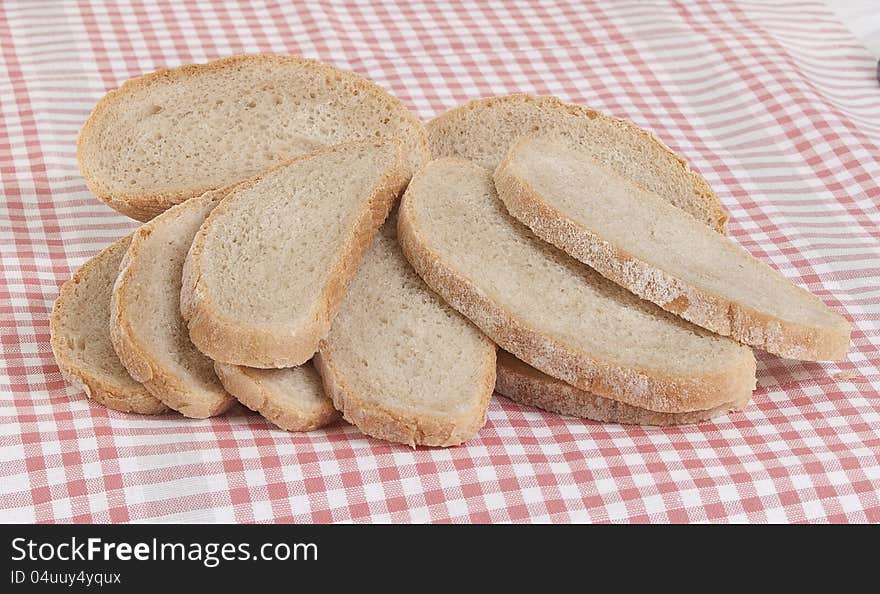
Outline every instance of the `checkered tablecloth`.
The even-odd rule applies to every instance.
[[[824,4],[815,2],[588,2],[535,0],[530,2],[258,2],[6,0],[0,3],[0,267],[0,521],[31,522],[502,521],[880,521],[880,187],[880,88],[875,77],[876,64]],[[851,353],[844,363],[801,363],[758,354],[758,389],[746,411],[697,427],[658,429],[606,425],[544,413],[495,397],[481,434],[458,449],[411,449],[366,438],[345,423],[308,434],[287,434],[242,409],[203,422],[175,416],[148,418],[108,411],[63,381],[49,348],[48,317],[59,287],[86,258],[136,226],[94,199],[76,170],[76,134],[98,97],[128,78],[154,69],[243,52],[295,53],[362,73],[390,90],[425,120],[470,98],[514,92],[549,94],[624,117],[652,130],[707,178],[731,214],[731,237],[851,319],[854,328]]]

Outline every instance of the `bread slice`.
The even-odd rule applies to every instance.
[[[772,268],[756,259],[732,241],[710,230],[698,221],[592,158],[587,152],[550,138],[525,138],[516,142],[495,172],[494,179],[498,194],[510,213],[540,237],[639,296],[709,330],[784,357],[809,360],[840,359],[846,356],[850,338],[850,324],[805,290],[793,284]]]
[[[706,410],[698,410],[680,413],[665,413],[652,411],[600,396],[577,388],[541,372],[502,350],[498,352],[497,375],[495,389],[498,393],[518,403],[536,407],[551,412],[584,418],[600,422],[652,426],[669,426],[691,424],[706,421],[744,408],[748,402],[747,397],[739,401],[728,403]]]
[[[111,343],[108,326],[109,322],[111,292],[118,268],[131,240],[130,235],[115,242],[84,263],[62,287],[54,305],[50,320],[51,347],[62,374],[68,382],[82,389],[88,397],[113,410],[146,414],[158,414],[168,411],[167,407],[130,376],[117,357]]]
[[[577,387],[618,401],[659,412],[682,412],[709,409],[746,398],[755,387],[755,361],[751,350],[727,339],[698,328],[633,295],[538,238],[508,214],[495,193],[490,171],[467,161],[447,158],[431,162],[416,174],[404,195],[399,218],[399,236],[404,254],[428,285],[479,327],[500,346],[541,371]]]
[[[304,432],[320,428],[329,424],[339,417],[339,412],[335,409],[331,400],[324,392],[320,377],[311,362],[295,368],[277,369],[257,369],[220,363],[215,363],[215,370],[225,388],[243,404],[280,428],[292,432]]]
[[[180,292],[183,263],[194,236],[209,213],[230,190],[210,191],[172,208],[145,224],[136,232],[121,264],[112,295],[110,311],[110,335],[117,355],[131,375],[168,406],[189,417],[204,418],[224,413],[236,400],[224,389],[214,372],[212,361],[196,349],[189,338],[186,324],[180,314]]]
[[[444,113],[427,124],[429,145],[434,157],[448,156],[465,158],[493,170],[504,157],[511,143],[522,135],[561,135],[622,175],[654,192],[718,232],[725,233],[728,216],[717,196],[699,174],[689,168],[688,163],[646,131],[625,120],[610,117],[597,111],[576,105],[566,104],[553,97],[537,97],[521,94],[475,100]]]
[[[474,436],[485,423],[488,405],[495,382],[495,345],[476,328],[429,289],[405,260],[397,244],[394,220],[389,220],[378,235],[353,280],[329,334],[315,359],[326,390],[346,419],[369,436],[409,445],[456,446]]]
[[[395,137],[404,145],[408,170],[417,168],[429,156],[423,124],[396,98],[362,76],[312,60],[282,55],[238,55],[210,62],[160,70],[131,80],[101,98],[79,135],[77,153],[80,169],[91,191],[117,211],[143,221],[188,198],[241,181],[297,155],[339,143]]]
[[[180,305],[194,345],[215,361],[261,368],[295,367],[308,361],[317,350],[319,340],[327,335],[333,315],[344,294],[346,285],[407,180],[400,143],[388,140],[340,145],[304,156],[272,169],[236,187],[209,216],[196,235],[185,263]]]

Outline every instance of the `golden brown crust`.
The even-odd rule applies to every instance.
[[[141,385],[134,382],[121,383],[88,369],[80,367],[74,363],[67,344],[69,337],[64,336],[63,319],[70,300],[74,298],[77,285],[102,263],[111,251],[125,249],[132,237],[126,236],[103,250],[89,260],[78,269],[70,280],[63,285],[54,305],[50,320],[50,344],[62,375],[69,383],[82,389],[90,399],[94,400],[109,408],[122,412],[153,415],[168,412],[168,408]]]
[[[135,380],[140,381],[149,392],[169,407],[190,418],[206,418],[225,413],[236,401],[229,393],[223,397],[203,398],[191,391],[183,380],[167,370],[150,354],[150,350],[141,344],[131,326],[131,315],[127,312],[128,293],[135,272],[134,265],[139,258],[151,256],[143,252],[143,242],[152,232],[156,225],[162,224],[166,217],[176,217],[178,210],[189,206],[181,204],[162,214],[163,218],[155,219],[145,224],[133,233],[133,239],[120,265],[119,273],[112,293],[110,312],[110,336],[115,351],[123,365]],[[218,200],[228,193],[229,188],[224,188],[191,200]]]
[[[181,312],[188,325],[191,339],[198,349],[215,361],[258,368],[296,367],[311,359],[317,350],[319,341],[328,334],[333,315],[344,296],[347,283],[356,271],[360,260],[387,216],[407,181],[401,146],[397,140],[377,141],[377,145],[392,141],[395,146],[395,159],[365,204],[354,226],[356,234],[333,268],[330,281],[324,289],[317,308],[308,324],[294,333],[242,325],[226,318],[214,307],[201,279],[200,262],[208,230],[213,222],[225,214],[231,201],[236,200],[239,190],[249,188],[270,172],[324,152],[336,151],[364,143],[341,144],[302,155],[270,169],[239,185],[209,216],[197,234],[184,264],[181,297]]]
[[[173,192],[152,195],[119,193],[108,190],[104,193],[99,193],[96,182],[91,182],[86,178],[87,186],[102,201],[114,210],[137,221],[145,222],[149,221],[163,212],[175,205],[214,189],[205,187],[195,187]]]
[[[605,277],[647,300],[693,323],[723,336],[728,336],[742,343],[788,358],[814,361],[844,359],[849,348],[850,325],[839,315],[840,324],[836,328],[813,326],[772,316],[703,289],[686,283],[659,268],[652,266],[607,242],[591,230],[573,220],[548,202],[517,170],[515,147],[527,140],[520,140],[511,150],[495,171],[494,182],[499,196],[512,216],[526,225],[539,237],[593,268]],[[823,302],[801,288],[802,296],[826,308]]]
[[[694,190],[694,194],[701,198],[712,222],[710,226],[720,233],[726,235],[728,216],[718,197],[701,175],[691,169],[689,163],[683,158],[675,153],[649,131],[641,128],[627,120],[610,116],[603,113],[583,106],[565,103],[553,96],[536,96],[518,93],[509,95],[475,99],[442,114],[426,124],[429,145],[434,153],[434,157],[444,156],[436,153],[435,147],[447,128],[468,112],[486,109],[494,106],[515,103],[526,103],[534,105],[538,109],[566,112],[571,115],[592,120],[599,119],[624,129],[630,134],[643,137],[677,162],[681,168],[682,173]]]
[[[642,408],[660,412],[683,412],[713,408],[748,397],[755,386],[756,362],[750,350],[742,348],[739,360],[731,361],[726,369],[713,374],[685,376],[670,376],[633,366],[624,368],[595,358],[589,353],[579,351],[551,336],[534,330],[512,313],[483,294],[473,281],[445,264],[441,256],[433,252],[421,235],[413,205],[413,193],[418,191],[418,174],[413,180],[402,200],[398,216],[398,238],[404,255],[427,284],[453,307],[469,319],[503,349],[547,374],[587,391]],[[456,161],[464,167],[479,167],[465,160],[447,158],[443,161]]]
[[[707,410],[698,410],[681,413],[661,413],[633,406],[584,391],[534,369],[503,350],[498,356],[496,391],[511,400],[551,412],[593,420],[598,422],[652,426],[669,426],[699,423],[740,410],[747,405],[749,399],[724,404]]]
[[[73,365],[59,353],[55,352],[56,359],[63,377],[67,382],[83,391],[89,399],[93,400],[110,409],[125,413],[132,413],[148,415],[155,415],[173,412],[160,401],[146,391],[132,390],[110,382],[104,381],[99,377]]]
[[[409,445],[414,448],[418,446],[435,446],[446,447],[459,445],[476,434],[485,423],[488,404],[494,389],[496,368],[494,345],[490,350],[492,356],[487,358],[478,388],[481,397],[476,416],[452,420],[446,417],[407,414],[365,401],[345,380],[345,376],[334,363],[330,350],[324,347],[315,355],[314,363],[322,378],[324,388],[337,410],[341,411],[344,419],[355,426],[366,435],[387,441]]]
[[[215,371],[226,389],[248,408],[256,412],[281,429],[292,432],[305,432],[315,430],[330,424],[340,417],[340,413],[334,408],[328,397],[326,405],[316,409],[298,409],[280,404],[270,388],[250,373],[247,367],[219,363],[215,362]]]
[[[205,63],[184,65],[176,68],[164,68],[126,81],[117,89],[109,91],[98,101],[80,132],[77,142],[77,156],[80,172],[90,190],[102,201],[115,210],[137,220],[147,221],[174,205],[217,188],[200,186],[195,186],[168,191],[150,191],[122,192],[109,188],[93,175],[86,157],[86,147],[93,143],[103,114],[111,104],[124,98],[127,93],[148,87],[159,82],[180,80],[197,73],[215,70],[222,70],[239,65],[256,62],[266,62],[281,65],[296,64],[308,69],[322,70],[344,78],[357,87],[364,99],[377,95],[397,106],[401,117],[406,119],[419,139],[422,154],[405,156],[417,166],[429,158],[426,130],[421,121],[404,106],[402,102],[378,85],[356,73],[340,69],[316,60],[296,56],[267,54],[242,54],[227,57]]]

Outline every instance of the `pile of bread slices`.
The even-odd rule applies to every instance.
[[[848,321],[725,237],[727,215],[704,180],[650,134],[625,121],[546,97],[518,95],[477,100],[447,112],[425,126],[382,88],[353,73],[294,56],[240,56],[158,72],[129,81],[100,100],[79,136],[78,159],[89,188],[112,208],[147,223],[87,261],[62,288],[51,317],[52,348],[63,374],[95,400],[116,410],[148,414],[174,410],[196,419],[219,415],[237,400],[287,431],[313,430],[342,417],[370,436],[411,445],[449,446],[462,443],[481,430],[492,392],[550,411],[607,422],[665,425],[698,422],[744,407],[756,385],[753,346],[785,357],[813,360],[844,358],[849,346]]]

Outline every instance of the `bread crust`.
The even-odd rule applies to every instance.
[[[156,226],[162,224],[169,218],[176,217],[178,212],[193,205],[188,202],[175,206],[144,225],[134,232],[132,241],[122,261],[112,294],[110,313],[110,335],[114,349],[123,365],[134,379],[142,383],[150,393],[171,408],[190,418],[207,418],[221,414],[234,405],[236,399],[227,393],[219,397],[212,395],[199,394],[190,389],[185,381],[163,366],[139,340],[131,325],[131,315],[128,310],[128,294],[136,272],[136,263],[140,258],[151,257],[144,248],[144,241],[152,233]],[[191,200],[213,201],[221,199],[231,188],[226,188],[210,192]]]
[[[299,409],[281,404],[269,388],[251,373],[247,367],[226,364],[215,362],[215,371],[224,387],[249,409],[256,412],[281,429],[291,432],[305,432],[315,430],[330,424],[340,417],[340,413],[334,408],[328,397],[326,405],[316,410]]]
[[[487,110],[493,107],[517,103],[524,103],[532,105],[538,110],[565,113],[590,120],[599,119],[624,129],[626,133],[645,139],[677,162],[682,174],[694,190],[694,194],[701,197],[709,219],[706,223],[718,232],[726,235],[728,216],[718,197],[702,176],[690,168],[689,163],[654,136],[652,132],[641,128],[627,120],[610,116],[603,113],[583,106],[565,103],[553,96],[537,96],[517,93],[508,95],[475,99],[448,111],[430,121],[426,125],[429,145],[434,157],[449,156],[437,153],[436,146],[440,138],[446,134],[446,130],[470,112]]]
[[[314,362],[322,378],[324,388],[337,410],[341,411],[344,419],[355,426],[366,435],[387,441],[409,445],[414,448],[418,446],[433,446],[446,447],[459,445],[477,434],[485,423],[488,404],[494,389],[496,368],[494,345],[489,350],[492,355],[486,358],[477,388],[481,398],[475,410],[478,414],[453,420],[446,417],[430,415],[411,415],[383,406],[367,402],[345,381],[345,377],[333,360],[331,350],[323,348],[315,355]]]
[[[119,88],[109,91],[98,101],[80,132],[77,142],[77,158],[80,172],[88,187],[99,199],[118,212],[140,221],[147,221],[174,205],[217,187],[191,186],[173,190],[155,191],[142,190],[130,192],[124,192],[111,188],[94,174],[87,155],[89,146],[95,144],[103,115],[111,105],[124,99],[128,93],[149,87],[160,82],[184,80],[188,77],[200,73],[233,68],[251,63],[266,63],[278,65],[297,65],[307,69],[314,69],[344,78],[358,89],[363,99],[378,96],[393,103],[397,108],[398,116],[406,120],[418,138],[421,154],[406,156],[413,164],[412,170],[429,159],[430,153],[427,142],[427,134],[421,121],[403,105],[399,99],[389,94],[385,89],[356,73],[337,68],[316,60],[288,55],[262,54],[239,54],[204,63],[189,64],[173,68],[162,68],[126,81]]]
[[[714,408],[680,413],[662,413],[640,408],[584,391],[543,373],[518,360],[508,353],[502,352],[498,357],[495,391],[513,401],[555,413],[583,418],[599,422],[648,426],[672,426],[699,423],[743,409],[748,404],[748,399],[723,404]]]
[[[750,350],[742,348],[742,356],[717,373],[686,376],[672,376],[634,366],[622,367],[595,358],[589,354],[564,344],[553,336],[539,333],[504,307],[485,296],[472,280],[445,263],[440,255],[434,252],[421,235],[414,209],[414,192],[418,191],[418,174],[404,194],[398,217],[398,238],[404,255],[427,284],[453,307],[469,319],[503,349],[547,374],[587,391],[632,405],[658,412],[673,413],[710,409],[747,398],[755,387],[756,362]],[[488,171],[466,160],[446,158],[442,160],[459,163],[463,167],[477,168],[489,175]]]
[[[199,350],[215,361],[258,368],[278,368],[299,366],[310,360],[317,350],[319,342],[328,334],[333,316],[345,293],[347,283],[356,271],[361,258],[389,213],[400,192],[405,188],[407,180],[401,145],[396,139],[366,143],[341,144],[302,155],[270,169],[240,184],[210,214],[196,236],[184,264],[181,294],[181,312],[188,325],[191,340]],[[379,146],[390,141],[395,147],[395,158],[367,200],[354,225],[355,235],[337,261],[310,320],[295,333],[239,324],[227,318],[214,306],[201,278],[200,263],[208,230],[215,220],[224,215],[230,203],[237,199],[238,191],[253,186],[268,173],[326,152],[338,151],[360,144]]]
[[[125,249],[131,239],[131,234],[115,242],[84,263],[61,288],[59,295],[56,299],[50,319],[50,344],[62,375],[69,383],[83,390],[89,398],[107,407],[121,412],[151,415],[169,412],[168,407],[152,395],[141,384],[127,385],[112,381],[90,370],[76,365],[69,351],[63,331],[63,319],[70,300],[74,298],[77,285],[94,270],[102,265],[103,261],[112,251]]]
[[[775,317],[683,281],[657,267],[648,264],[606,241],[597,233],[573,220],[551,204],[518,171],[516,161],[518,147],[530,139],[524,138],[513,144],[507,156],[494,172],[494,182],[499,196],[512,216],[526,225],[539,237],[593,268],[602,275],[639,296],[691,322],[718,334],[783,357],[812,361],[845,359],[849,347],[851,330],[847,321],[840,315],[838,327],[818,327]],[[825,303],[801,288],[804,297],[826,309]]]

